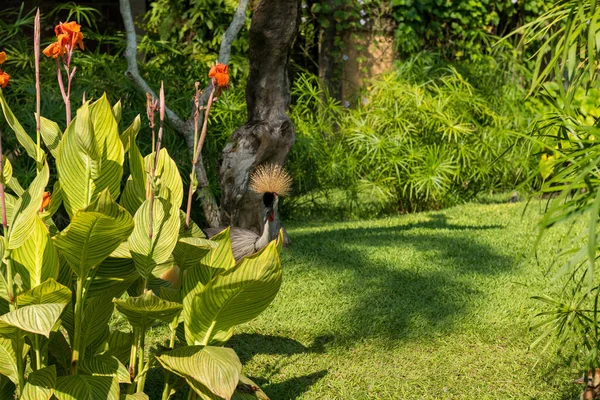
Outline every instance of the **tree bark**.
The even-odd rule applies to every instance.
[[[290,84],[288,73],[289,53],[298,28],[300,0],[262,0],[253,15],[250,31],[250,46],[249,51],[250,71],[246,92],[248,112],[248,120],[245,125],[235,131],[222,153],[220,162],[221,210],[221,224],[251,229],[257,232],[262,230],[262,198],[248,190],[249,177],[257,166],[264,163],[272,163],[283,164],[295,140],[295,132],[290,119],[286,113],[290,103]]]
[[[329,11],[326,16],[327,24],[322,28],[321,35],[321,39],[319,45],[319,77],[327,86],[332,96],[339,100],[341,97],[341,84],[340,75],[341,65],[339,61],[339,47],[336,50],[337,22],[334,16],[336,9],[336,4],[335,0],[328,0],[324,3],[328,4]]]

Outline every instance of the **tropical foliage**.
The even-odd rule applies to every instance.
[[[507,52],[499,51],[497,55],[484,58],[476,63],[459,66],[440,61],[439,57],[425,54],[401,63],[391,73],[372,81],[355,109],[344,107],[329,95],[314,77],[303,75],[298,79],[293,91],[296,101],[291,114],[297,130],[298,139],[290,158],[290,168],[294,176],[298,193],[320,197],[332,190],[343,190],[346,200],[356,205],[373,204],[382,210],[409,211],[437,208],[472,198],[484,191],[509,190],[527,178],[535,168],[529,155],[537,151],[534,144],[520,139],[534,116],[538,104],[523,100],[525,93],[515,81],[521,74]]]
[[[600,244],[598,237],[598,226],[600,211],[600,159],[598,91],[600,82],[598,78],[597,61],[600,54],[600,8],[595,0],[558,2],[548,12],[519,31],[527,43],[541,39],[544,45],[538,50],[531,91],[551,105],[552,111],[536,125],[534,140],[544,148],[540,156],[540,173],[546,179],[540,192],[548,198],[548,210],[542,222],[543,231],[559,223],[572,223],[572,239],[561,249],[563,262],[553,277],[560,288],[538,298],[548,306],[539,316],[538,325],[541,335],[539,341],[549,338],[558,339],[562,344],[562,354],[583,371],[600,367],[598,355],[600,344],[598,333],[600,328],[598,302],[600,291],[597,261]]]
[[[209,240],[182,210],[183,183],[176,165],[166,148],[161,148],[163,117],[153,151],[144,156],[136,144],[142,121],[138,115],[125,129],[118,128],[124,112],[121,102],[111,104],[106,94],[96,99],[83,101],[67,125],[63,126],[38,114],[40,128],[35,142],[14,115],[1,91],[0,104],[6,124],[35,166],[35,178],[24,189],[14,174],[8,157],[0,154],[0,202],[2,210],[3,234],[0,238],[0,398],[43,399],[143,399],[146,376],[150,368],[161,367],[165,370],[164,400],[184,385],[203,399],[265,398],[259,388],[242,373],[242,365],[234,351],[223,346],[232,335],[234,327],[258,316],[275,298],[281,283],[280,251],[283,239],[272,242],[263,250],[236,263],[232,255],[228,229]],[[68,32],[57,30],[56,59],[64,61],[73,55],[73,47],[79,37],[79,26],[69,25]],[[169,324],[170,337],[163,347],[146,352],[145,331],[156,322]],[[131,324],[131,332],[109,330],[109,322],[116,311]],[[175,285],[159,278],[174,266],[179,275]],[[67,216],[68,225],[61,231],[53,219],[59,212]],[[45,192],[50,181],[50,162],[56,167],[57,175],[50,194]],[[64,96],[69,121],[69,98]],[[165,105],[162,93],[158,111]],[[123,176],[126,165],[130,176]]]

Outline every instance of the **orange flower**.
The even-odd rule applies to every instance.
[[[84,36],[80,31],[80,25],[73,21],[69,22],[61,23],[55,27],[55,33],[58,39],[58,42],[62,45],[73,47],[76,45],[82,50],[84,50],[83,40]]]
[[[55,42],[47,46],[43,51],[44,55],[48,57],[56,58],[66,53],[66,49],[63,45],[62,47],[60,42]]]
[[[44,49],[43,53],[48,57],[56,58],[65,54],[73,50],[76,45],[82,50],[84,50],[83,35],[80,31],[80,26],[75,22],[68,22],[66,23],[61,23],[55,27],[55,32],[57,39],[57,41],[51,44]]]
[[[47,208],[50,203],[51,199],[51,197],[50,192],[44,192],[43,195],[41,209],[43,209]]]
[[[0,53],[0,64],[3,64],[7,59],[6,53],[3,51],[1,52]]]
[[[228,68],[229,67],[225,64],[218,63],[212,67],[209,72],[209,78],[214,78],[216,81],[219,88],[227,88],[229,81]]]
[[[5,88],[7,85],[11,76],[2,71],[0,71],[0,86],[1,88]]]

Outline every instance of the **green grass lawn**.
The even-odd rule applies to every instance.
[[[443,211],[359,222],[298,224],[287,228],[294,243],[283,254],[284,281],[280,294],[263,315],[239,329],[229,343],[239,354],[247,374],[253,378],[273,400],[305,399],[566,399],[575,397],[578,389],[571,382],[575,373],[567,368],[559,368],[551,355],[540,356],[539,351],[527,349],[536,335],[528,331],[531,317],[540,305],[529,297],[542,293],[549,279],[545,274],[554,254],[550,246],[560,235],[554,231],[542,246],[538,259],[518,257],[531,253],[538,210],[532,205],[523,217],[524,203],[492,205],[466,205]],[[154,335],[165,334],[159,328]]]

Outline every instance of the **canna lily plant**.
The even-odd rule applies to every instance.
[[[3,232],[0,242],[0,398],[42,399],[143,399],[147,372],[152,368],[163,368],[165,378],[162,399],[168,399],[183,386],[189,386],[189,398],[214,399],[266,399],[264,393],[242,373],[242,365],[234,350],[224,347],[236,326],[257,317],[272,302],[280,288],[282,276],[280,260],[282,237],[270,243],[265,249],[236,263],[232,254],[228,229],[210,240],[182,209],[183,185],[176,164],[162,145],[164,113],[164,90],[161,86],[159,100],[149,97],[148,106],[154,150],[144,157],[135,142],[142,125],[139,114],[125,130],[118,129],[123,109],[119,101],[112,106],[106,95],[96,100],[85,100],[70,120],[70,89],[75,69],[70,67],[74,46],[84,49],[79,25],[70,22],[57,26],[57,42],[43,52],[56,59],[59,84],[63,88],[58,58],[67,72],[68,86],[63,91],[68,122],[65,129],[40,115],[38,89],[37,142],[21,127],[0,89],[0,106],[7,126],[37,166],[37,177],[24,189],[13,175],[10,161],[2,155],[0,131],[0,202]],[[162,347],[148,351],[144,341],[147,329],[158,321],[169,325],[171,334]],[[131,332],[110,330],[109,321],[118,312],[131,324]],[[61,232],[51,219],[62,205],[71,222]],[[225,84],[226,68],[222,67],[211,77],[219,91]],[[58,173],[50,194],[47,190],[50,179],[49,158],[53,158]],[[168,270],[176,270],[179,275],[175,285],[159,278]],[[39,11],[35,28],[36,65],[39,61]],[[206,118],[195,153],[197,161],[206,132]],[[158,132],[154,140],[154,113],[159,112]],[[0,86],[4,89],[10,77],[2,71]],[[130,175],[124,178],[124,162],[128,163]]]

